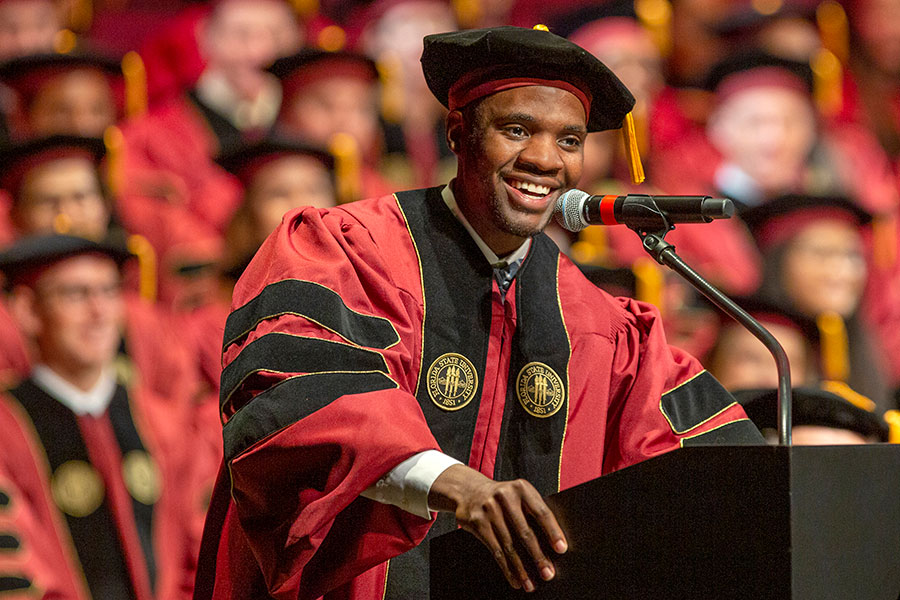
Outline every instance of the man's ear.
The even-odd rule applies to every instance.
[[[446,138],[449,149],[457,155],[462,145],[463,133],[463,116],[460,110],[455,110],[448,113],[446,124]]]
[[[40,317],[37,305],[37,297],[33,289],[27,286],[19,285],[14,288],[8,299],[8,307],[10,314],[24,336],[28,339],[33,339],[39,334],[42,326],[42,321]]]

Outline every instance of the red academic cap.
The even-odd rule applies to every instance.
[[[351,77],[374,83],[378,80],[378,72],[374,62],[361,54],[348,51],[331,52],[314,49],[305,49],[294,55],[278,59],[267,70],[282,81],[285,104],[306,86],[316,82],[335,77]]]
[[[758,206],[741,211],[740,217],[746,223],[758,245],[764,251],[787,240],[809,224],[826,220],[834,220],[846,222],[856,226],[865,226],[871,223],[873,216],[845,197],[828,197],[791,194],[779,197]]]
[[[15,58],[0,64],[0,80],[16,92],[24,106],[29,106],[40,92],[57,77],[72,71],[86,69],[98,71],[107,77],[120,112],[123,110],[125,97],[123,72],[120,63],[112,59],[96,54],[81,53],[59,54],[52,53],[31,55]]]
[[[286,156],[296,155],[312,157],[320,162],[330,172],[334,170],[334,157],[327,151],[318,147],[295,140],[286,140],[275,137],[271,137],[248,145],[243,145],[228,149],[216,159],[217,163],[240,179],[245,187],[249,186],[253,178],[260,169],[271,162]]]
[[[37,167],[52,161],[67,158],[85,158],[98,166],[105,155],[105,146],[102,139],[65,135],[55,135],[48,137],[30,140],[11,146],[0,152],[0,186],[16,198],[27,174]]]

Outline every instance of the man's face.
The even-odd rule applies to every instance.
[[[260,243],[279,225],[284,214],[288,211],[301,206],[311,206],[321,208],[333,207],[336,203],[334,186],[328,171],[317,159],[308,156],[292,155],[277,159],[266,165],[258,171],[251,184],[247,200],[250,204],[250,214],[255,230],[256,241]]]
[[[745,389],[774,388],[778,385],[777,371],[774,359],[764,345],[749,332],[741,326],[729,324],[722,328],[716,346],[716,350],[710,358],[709,370],[727,390],[733,391]],[[809,380],[808,363],[810,358],[808,342],[799,331],[776,323],[764,322],[765,327],[771,332],[783,347],[790,361],[792,383],[798,386],[806,384]]]
[[[583,161],[583,146],[586,135],[586,116],[583,106],[573,94],[557,88],[541,86],[530,86],[503,91],[487,97],[473,110],[466,111],[467,117],[454,110],[448,123],[448,134],[458,156],[459,164],[455,191],[460,208],[475,229],[493,251],[502,256],[513,251],[529,237],[541,231],[550,219],[557,199],[565,191],[574,186],[581,176]],[[472,123],[463,123],[470,117]]]
[[[116,106],[112,90],[106,77],[101,73],[92,69],[77,69],[52,79],[38,94],[28,109],[28,124],[31,134],[41,136],[64,134],[88,137],[102,137],[106,129],[116,123]]]
[[[262,70],[281,56],[289,55],[298,50],[302,41],[299,26],[287,3],[281,0],[227,0],[218,4],[202,32],[201,47],[210,68],[223,75],[233,87],[235,92],[249,99],[255,98],[264,84],[266,77]]]
[[[46,0],[7,0],[0,3],[0,61],[22,56],[53,51],[55,39],[61,27],[53,2]]]
[[[378,133],[377,87],[374,83],[351,77],[333,77],[306,85],[291,102],[282,118],[285,128],[304,139],[324,147],[328,146],[336,133],[348,133],[355,138],[363,154],[368,156],[375,150]]]
[[[715,111],[708,126],[710,140],[724,157],[750,175],[764,192],[775,194],[790,190],[800,178],[816,138],[816,125],[813,107],[806,96],[798,92],[778,87],[756,87],[739,92],[726,99]]]
[[[109,225],[110,213],[102,194],[95,167],[90,160],[82,158],[66,158],[49,162],[32,170],[26,177],[15,206],[13,216],[17,227],[22,234],[52,233],[61,227],[65,232],[98,240],[104,237]]]
[[[35,336],[44,361],[73,370],[104,367],[112,362],[118,350],[123,313],[119,271],[114,261],[105,255],[84,254],[60,261],[41,274],[34,287],[34,312],[37,324]]]

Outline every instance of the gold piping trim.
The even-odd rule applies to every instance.
[[[393,343],[380,350],[386,350],[391,348],[400,342],[400,337],[394,325],[389,319],[380,316],[367,314],[353,309],[346,305],[343,301],[342,296],[332,289],[320,283],[312,281],[294,278],[286,278],[266,285],[263,291],[270,286],[285,281],[295,281],[313,284],[323,288],[337,295],[342,301],[342,305],[349,311],[361,316],[387,322],[395,334],[396,339]],[[256,328],[261,322],[285,315],[292,315],[304,318],[343,339],[350,344],[362,348],[372,348],[372,346],[363,346],[349,339],[345,336],[334,330],[326,326],[314,319],[300,313],[288,311],[278,313],[269,315],[256,321],[251,327],[233,338],[233,340],[238,340],[246,336]],[[241,309],[248,305],[253,299],[251,300],[231,312],[235,312]],[[222,349],[226,349],[237,342],[231,341]],[[262,291],[253,298],[258,298]]]
[[[666,395],[672,392],[689,383],[702,374],[707,370],[703,369],[697,373],[689,378],[670,389],[664,392],[663,392],[662,396]]]
[[[389,369],[386,359],[381,353],[352,344],[308,336],[293,334],[282,332],[271,332],[255,340],[243,348],[241,352],[253,344],[269,335],[287,336],[304,339],[310,339],[330,343],[361,350],[364,352],[377,355],[381,360],[384,367],[383,374],[390,376]],[[255,374],[263,371],[278,374],[285,374],[290,372],[275,370],[276,369],[259,368],[248,373],[236,384],[234,388],[223,401],[221,405],[227,404],[236,390],[250,377]],[[344,371],[320,371],[305,374],[330,373],[346,372]],[[381,372],[383,371],[345,371],[348,373],[354,373]],[[240,355],[240,353],[229,365],[234,363]]]
[[[572,352],[571,341],[562,310],[561,301],[559,290],[559,268],[561,260],[561,254],[557,256],[556,275],[556,286],[557,306],[563,326],[566,334],[569,353],[566,368],[565,394],[564,401],[566,405],[564,428],[562,439],[560,446],[560,454],[557,478],[557,492],[561,487],[561,477],[563,454],[567,431],[568,421],[570,409],[570,383],[568,366],[571,361],[571,354]]]
[[[388,578],[390,566],[390,559],[385,562],[385,566],[384,585],[382,595],[382,600],[385,600],[387,591],[388,582]]]
[[[684,437],[679,440],[679,445],[682,449],[686,440],[692,439],[719,429],[728,425],[742,421],[746,421],[750,422],[750,418],[741,418],[733,421],[726,422],[707,431],[702,432],[694,435]]]
[[[427,312],[424,279],[421,257],[419,253],[415,238],[412,232],[406,215],[396,195],[392,194],[394,199],[402,216],[415,251],[419,268],[420,282],[422,297],[422,308],[423,312],[422,319],[422,324],[420,340],[420,348],[419,367],[414,394],[417,397],[424,367],[425,325]]]

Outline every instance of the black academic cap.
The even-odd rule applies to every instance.
[[[797,88],[812,95],[814,88],[814,77],[812,69],[809,63],[792,60],[772,55],[759,49],[749,49],[729,56],[715,64],[708,73],[704,85],[705,89],[715,92],[722,92],[721,85],[727,81],[737,81],[735,76],[755,72],[763,73],[763,69],[770,73],[783,73],[794,78],[773,77],[745,78],[745,88],[753,85],[773,85],[777,86],[790,85],[793,79],[797,82]]]
[[[852,431],[866,437],[872,437],[885,443],[888,438],[888,427],[885,421],[877,415],[856,406],[838,394],[818,388],[808,387],[792,388],[792,426],[808,425],[821,426]],[[777,389],[764,389],[762,390],[743,390],[732,392],[736,400],[741,404],[748,416],[759,429],[777,429]]]
[[[316,146],[296,140],[288,140],[276,137],[269,137],[250,144],[241,145],[226,149],[216,160],[219,165],[239,178],[242,182],[246,186],[260,168],[271,161],[289,155],[297,155],[308,156],[320,161],[329,172],[334,170],[334,157],[327,151]]]
[[[820,220],[844,220],[857,226],[866,226],[872,222],[873,216],[846,197],[838,196],[817,196],[797,194],[789,194],[775,198],[757,206],[744,209],[738,214],[748,227],[760,248],[764,250],[780,243],[799,231],[803,225]]]
[[[621,81],[600,61],[584,49],[548,31],[507,26],[429,35],[424,38],[424,50],[421,60],[425,77],[431,91],[443,105],[449,107],[451,87],[466,76],[469,88],[490,81],[519,77],[563,81],[589,95],[591,100],[587,124],[588,131],[599,131],[620,128],[634,104],[634,98]]]
[[[65,258],[82,254],[97,253],[107,255],[120,265],[132,256],[125,246],[111,241],[99,242],[80,237],[60,234],[47,234],[26,237],[19,240],[0,254],[0,271],[5,275],[8,284],[14,284],[26,278],[36,270],[45,268]]]
[[[29,55],[13,58],[0,64],[0,81],[12,88],[22,96],[26,103],[45,85],[50,78],[68,71],[78,69],[95,69],[108,76],[112,80],[122,80],[123,76],[122,67],[118,61],[102,55],[90,53],[72,53],[66,54],[47,53]]]
[[[547,23],[551,30],[560,36],[568,38],[581,27],[594,21],[609,18],[627,18],[638,22],[638,16],[635,9],[635,2],[631,0],[608,0],[601,3],[593,3],[582,6],[554,15]]]
[[[374,82],[378,81],[378,72],[374,61],[362,54],[350,51],[337,51],[333,52],[311,48],[306,48],[293,55],[280,58],[266,69],[281,80],[285,97],[289,98],[304,86],[316,81],[336,76],[353,77]]]
[[[106,149],[103,139],[68,135],[54,135],[46,137],[32,139],[4,148],[0,153],[0,187],[16,195],[27,173],[36,167],[48,162],[65,158],[86,158],[98,166],[105,155]]]

